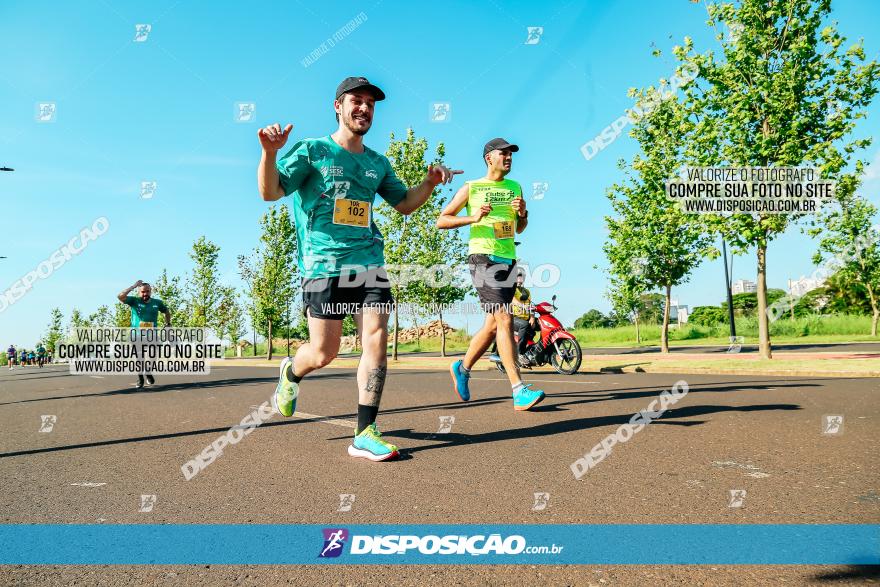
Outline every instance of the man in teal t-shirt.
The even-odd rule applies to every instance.
[[[363,145],[363,138],[371,126],[376,102],[386,99],[384,92],[364,77],[348,77],[336,89],[334,106],[339,127],[332,135],[297,141],[279,160],[277,152],[285,146],[293,125],[271,125],[257,131],[263,152],[258,171],[258,187],[264,201],[275,201],[290,195],[297,235],[298,261],[303,277],[303,300],[309,328],[309,342],[297,349],[294,359],[284,358],[273,400],[277,411],[288,418],[294,412],[301,379],[308,373],[329,364],[339,351],[343,318],[350,313],[357,323],[363,349],[357,375],[359,391],[357,428],[348,454],[378,462],[398,457],[398,448],[382,439],[375,423],[386,375],[387,331],[388,317],[393,300],[384,267],[384,239],[374,220],[376,193],[400,214],[410,214],[426,202],[438,184],[448,183],[457,172],[440,165],[429,166],[424,181],[409,189],[399,180],[386,156]]]
[[[117,297],[120,302],[131,307],[131,328],[158,328],[158,316],[160,312],[165,316],[165,327],[171,326],[171,314],[169,309],[162,300],[152,297],[151,284],[139,280],[131,286],[119,293]],[[144,374],[138,374],[137,389],[144,388]],[[153,385],[155,381],[151,373],[146,373],[146,381],[148,386]],[[138,289],[138,296],[127,295],[134,289]]]

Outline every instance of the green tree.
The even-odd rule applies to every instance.
[[[609,320],[602,312],[596,309],[591,309],[579,318],[574,321],[574,328],[604,328],[609,326]]]
[[[131,308],[128,306],[117,301],[114,306],[114,309],[112,321],[114,326],[121,328],[128,328],[131,324]]]
[[[704,326],[713,326],[726,323],[728,320],[728,313],[722,308],[715,306],[696,306],[688,317],[688,322]]]
[[[627,273],[618,274],[609,269],[609,286],[607,294],[617,315],[628,319],[636,326],[636,343],[641,344],[640,329],[640,314],[644,307],[643,297],[645,289],[644,283],[637,274]],[[605,246],[613,246],[617,244],[612,241]]]
[[[823,313],[831,313],[861,315],[871,315],[873,311],[867,290],[862,284],[851,282],[851,274],[846,271],[837,271],[828,277],[823,288],[818,288],[828,297],[821,309]],[[812,291],[804,296],[809,295]],[[798,300],[799,305],[801,300]]]
[[[342,327],[342,336],[350,336],[357,335],[357,326],[354,320],[351,315],[347,315],[343,318]]]
[[[830,302],[831,298],[828,288],[824,287],[820,287],[809,291],[799,298],[796,302],[792,311],[795,317],[801,317],[809,315],[833,313]]]
[[[847,165],[852,154],[870,144],[870,139],[849,140],[854,127],[876,94],[880,69],[874,60],[867,63],[861,41],[846,48],[835,22],[827,22],[831,0],[793,0],[787,1],[741,0],[707,5],[709,26],[723,25],[740,33],[726,37],[719,56],[712,51],[696,54],[690,37],[672,51],[680,61],[696,64],[700,76],[685,88],[686,103],[694,121],[688,148],[690,160],[701,165],[766,166],[817,166],[823,178],[836,178]],[[756,249],[759,344],[761,357],[771,358],[766,278],[768,244],[788,227],[790,218],[782,214],[757,214],[707,217],[708,225],[733,245],[735,253],[744,253],[750,246]]]
[[[239,256],[238,261],[241,276],[246,285],[246,289],[249,299],[248,309],[257,331],[266,336],[268,342],[267,358],[272,359],[272,339],[274,327],[287,328],[288,304],[295,294],[297,288],[295,279],[297,274],[296,257],[297,244],[294,226],[287,207],[282,204],[277,206],[272,206],[261,219],[260,245],[255,249],[251,256]]]
[[[195,327],[206,327],[218,330],[218,309],[222,293],[219,281],[218,268],[220,247],[202,235],[194,244],[189,255],[194,263],[194,268],[186,283],[185,292],[188,307],[191,312],[189,324]]]
[[[873,224],[878,208],[856,193],[864,164],[858,160],[855,173],[843,174],[838,181],[834,204],[821,210],[816,225],[807,232],[813,236],[819,238],[818,249],[812,259],[817,265],[830,260],[836,269],[835,280],[836,284],[844,283],[855,293],[862,290],[866,295],[872,317],[871,326],[871,336],[877,336],[880,307],[878,300],[880,292],[880,233]],[[848,296],[844,294],[835,297]]]
[[[171,313],[172,324],[179,326],[185,326],[191,323],[192,319],[192,312],[191,312],[178,276],[169,276],[167,269],[163,269],[159,277],[153,285],[153,289],[155,296],[163,301],[169,309]],[[166,326],[164,315],[160,314],[159,326]]]
[[[453,255],[457,254],[455,242],[457,236],[433,234],[439,232],[435,225],[442,202],[440,195],[442,188],[437,186],[424,206],[409,215],[402,215],[383,201],[376,208],[375,222],[384,236],[384,256],[392,277],[392,292],[397,303],[418,303],[436,299],[464,299],[456,289],[441,288],[434,292],[428,292],[425,286],[407,278],[410,273],[406,267],[431,267],[437,256],[427,249],[432,245],[439,246]],[[392,132],[386,154],[396,174],[407,187],[417,186],[423,181],[428,163],[426,156],[428,145],[426,138],[416,138],[413,128],[407,128],[406,140],[396,140]],[[399,310],[395,307],[392,320],[392,360],[398,359]],[[446,148],[439,142],[433,164],[442,164]],[[401,271],[397,278],[392,274],[396,271]],[[441,258],[440,263],[447,262]]]
[[[233,287],[225,286],[221,288],[221,293],[217,311],[217,333],[220,338],[224,338],[229,340],[234,349],[246,332],[244,311],[239,302],[237,294]]]
[[[446,203],[437,189],[425,204],[414,213],[411,229],[417,236],[417,248],[414,254],[416,264],[423,268],[425,279],[412,282],[409,287],[408,297],[431,313],[436,311],[439,321],[443,324],[443,307],[463,300],[471,288],[460,284],[456,274],[457,269],[465,265],[467,257],[467,243],[463,241],[458,230],[440,230],[436,228],[436,221]],[[441,327],[441,356],[446,357],[446,329]],[[442,143],[437,150],[439,159],[433,164],[441,164],[444,152]]]
[[[657,324],[661,323],[665,311],[666,303],[666,299],[664,295],[659,293],[643,293],[640,297],[640,316],[645,323],[650,323]]]
[[[81,311],[77,308],[73,308],[71,312],[70,320],[69,324],[68,331],[78,328],[86,328],[90,327],[90,323],[87,318],[83,316]]]
[[[98,307],[96,311],[88,316],[88,321],[92,327],[113,327],[113,317],[108,306],[106,304]]]
[[[732,295],[732,303],[735,315],[748,316],[755,316],[758,306],[758,296],[756,292],[744,292]],[[787,294],[784,290],[773,288],[767,289],[767,303],[770,305]],[[727,313],[727,302],[723,301],[720,306],[723,311]]]
[[[50,315],[50,322],[48,326],[47,331],[42,338],[48,351],[54,355],[56,351],[56,345],[58,341],[62,339],[64,335],[62,323],[63,323],[63,315],[59,308],[53,308]]]
[[[706,257],[712,258],[718,254],[705,230],[705,225],[698,216],[684,213],[677,204],[666,197],[665,180],[684,163],[685,140],[693,125],[687,109],[673,96],[663,100],[658,98],[661,89],[649,88],[641,90],[632,90],[629,95],[639,103],[655,102],[656,106],[638,119],[630,134],[638,141],[640,149],[629,167],[622,165],[628,180],[613,185],[607,192],[616,216],[606,218],[610,238],[617,244],[609,250],[620,257],[611,262],[619,270],[632,270],[632,260],[640,259],[641,278],[650,288],[659,287],[664,291],[663,312],[657,317],[661,325],[661,352],[669,352],[668,337],[671,295],[671,288],[688,281],[691,272]]]

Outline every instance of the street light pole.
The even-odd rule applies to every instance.
[[[735,341],[736,333],[732,300],[731,284],[730,282],[732,277],[729,275],[728,270],[726,244],[725,240],[722,237],[722,249],[724,261],[724,269],[726,288],[726,294],[728,309],[731,342]]]

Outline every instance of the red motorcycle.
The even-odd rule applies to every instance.
[[[542,302],[534,306],[540,328],[540,337],[538,341],[529,340],[525,351],[520,357],[520,367],[526,368],[539,367],[549,363],[558,373],[569,375],[577,373],[582,361],[582,350],[574,335],[566,331],[562,325],[551,313],[557,309],[555,305],[556,295],[553,295],[550,303]],[[493,354],[489,358],[502,373],[506,371],[499,357]],[[518,336],[515,335],[515,341],[518,345]]]

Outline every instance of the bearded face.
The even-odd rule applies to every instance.
[[[371,127],[375,104],[375,99],[370,92],[362,91],[355,91],[357,92],[347,93],[340,97],[335,103],[336,111],[340,118],[340,120],[352,133],[363,136],[368,132]]]

